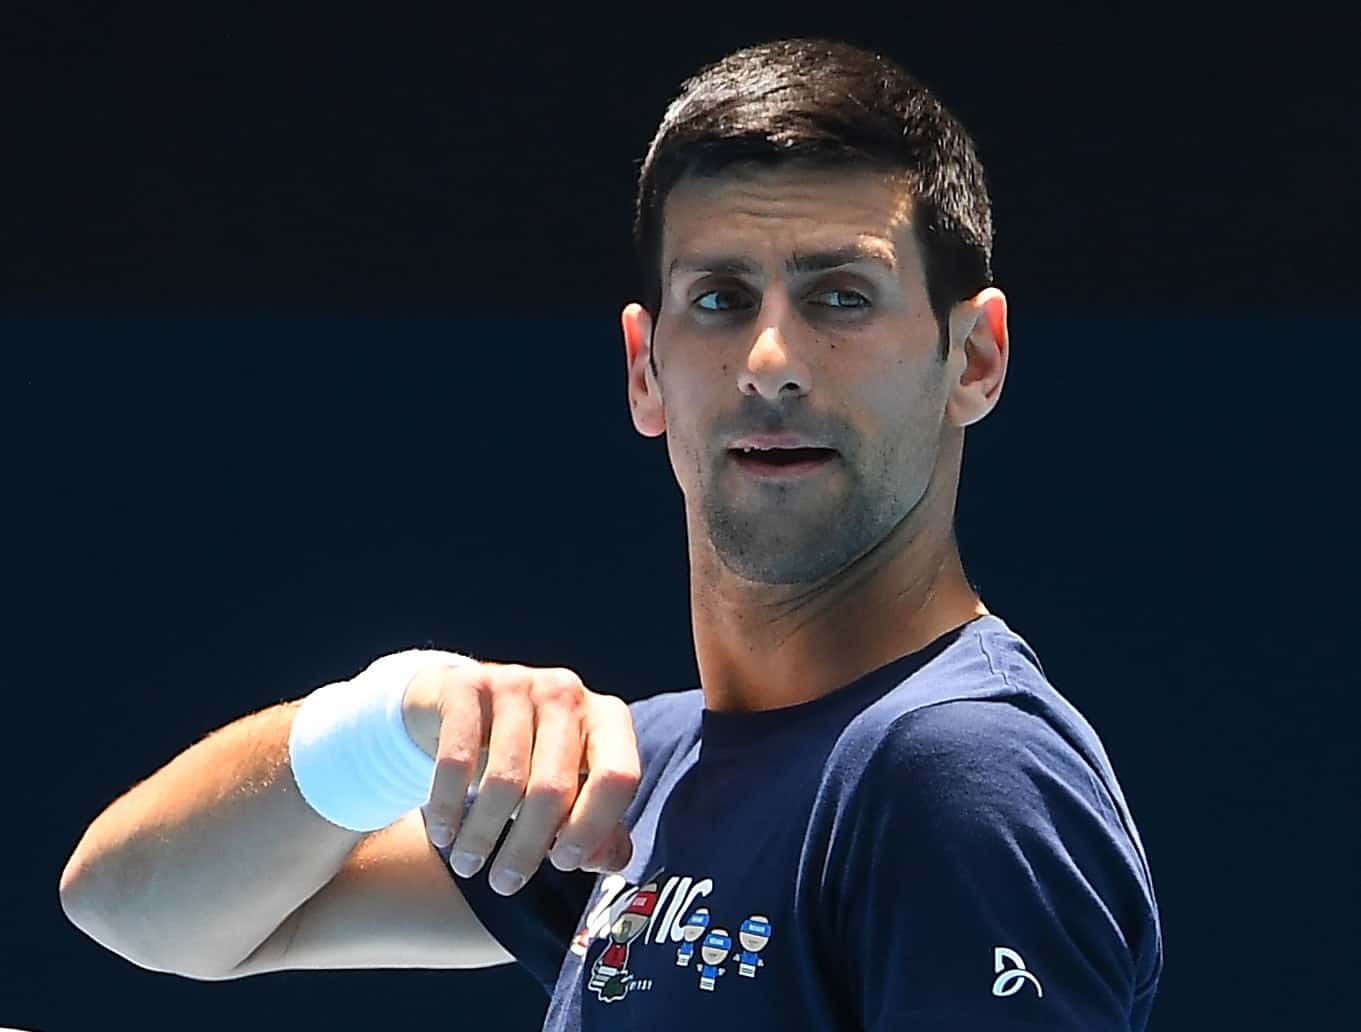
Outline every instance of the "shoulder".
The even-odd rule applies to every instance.
[[[824,772],[830,787],[862,793],[891,792],[896,807],[939,807],[952,803],[973,806],[973,812],[1017,811],[1031,804],[1041,806],[1057,792],[1079,800],[1102,822],[1117,827],[1132,825],[1118,782],[1099,737],[1083,715],[1050,684],[1031,646],[1000,619],[990,615],[972,624],[953,647],[869,705],[848,724],[835,744]]]
[[[628,703],[636,731],[641,734],[650,734],[655,731],[672,732],[692,724],[698,726],[703,705],[702,691],[697,688],[660,693]]]
[[[911,836],[915,855],[945,863],[966,842],[1013,850],[1021,841],[1059,853],[1093,851],[1135,875],[1151,896],[1151,882],[1139,837],[1098,734],[1075,707],[1052,686],[1029,644],[1001,620],[988,615],[971,625],[951,648],[871,703],[848,724],[836,742],[825,765],[819,800],[823,817],[867,818],[877,837]],[[943,832],[924,844],[920,836],[925,828]],[[835,822],[848,831],[855,823]]]
[[[698,687],[659,693],[631,701],[628,705],[636,721],[643,720],[673,719],[681,715],[692,716],[696,721],[703,706],[702,692]]]
[[[658,760],[664,761],[675,752],[689,747],[699,735],[703,702],[701,689],[695,688],[661,693],[630,702],[629,706],[640,755],[645,770],[656,765]]]
[[[1088,806],[1113,812],[1095,775],[1083,757],[1044,716],[1010,699],[953,699],[897,712],[886,710],[866,713],[847,727],[830,756],[824,775],[830,789],[849,801],[915,820],[967,821],[1052,819],[1052,799],[1058,794],[1085,800]]]
[[[884,1025],[897,1027],[898,1008],[910,1006],[913,1014],[952,1015],[992,1001],[979,977],[1000,944],[1019,953],[1043,984],[1045,1001],[1058,999],[1062,1012],[1043,1014],[1045,1028],[1108,1028],[1157,982],[1162,961],[1157,907],[1138,847],[1117,814],[1108,792],[1083,755],[1043,713],[1017,698],[960,698],[875,716],[846,734],[830,759],[807,845],[822,919],[836,939],[852,946],[864,997]],[[899,997],[902,970],[917,972],[919,997]]]
[[[878,878],[883,856],[896,856],[894,875],[947,896],[953,878],[964,877],[980,891],[1029,884],[1035,897],[1031,915],[1069,914],[1074,923],[1094,927],[1118,914],[1108,931],[1138,952],[1141,972],[1151,978],[1160,964],[1161,934],[1151,878],[1138,836],[1117,801],[1119,786],[1107,781],[1048,716],[1022,696],[1009,699],[956,699],[901,712],[862,724],[840,741],[825,771],[813,827],[833,868],[868,883]],[[960,896],[975,890],[960,886]]]
[[[835,759],[844,767],[848,760],[871,767],[877,772],[896,769],[922,776],[933,776],[936,771],[965,776],[972,769],[1024,768],[1040,757],[1078,761],[1082,760],[1043,713],[1014,698],[972,699],[954,699],[899,711],[865,712],[851,724],[836,745]]]

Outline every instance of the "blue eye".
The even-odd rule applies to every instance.
[[[712,305],[703,303],[707,298],[724,297],[732,298],[736,296],[737,291],[718,289],[707,291],[695,299],[694,304],[705,311],[714,312],[730,311],[734,306],[721,305],[716,307]]]
[[[832,289],[813,296],[817,298],[827,298],[835,295],[844,298],[856,299],[851,303],[830,303],[819,301],[814,303],[825,304],[829,307],[837,309],[854,309],[868,307],[869,303],[867,298],[855,291],[838,289]]]
[[[856,291],[843,289],[832,289],[819,292],[811,296],[813,303],[835,310],[850,310],[870,307],[870,302],[864,295]],[[692,303],[703,311],[715,313],[728,312],[743,308],[741,292],[729,289],[714,289],[705,292],[694,299]],[[830,297],[834,300],[821,300]]]

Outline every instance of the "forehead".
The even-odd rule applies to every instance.
[[[895,252],[900,263],[910,262],[913,254],[911,194],[904,173],[862,168],[818,168],[792,164],[773,167],[745,163],[728,167],[716,175],[682,177],[667,195],[662,212],[662,270],[675,258],[700,253],[769,254],[843,245],[868,238],[881,241]]]

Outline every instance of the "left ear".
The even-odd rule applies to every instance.
[[[957,304],[951,312],[949,322],[951,347],[947,362],[948,396],[945,415],[948,423],[961,428],[979,421],[991,411],[999,399],[1009,357],[1009,341],[1006,297],[998,287],[987,287],[971,298]]]

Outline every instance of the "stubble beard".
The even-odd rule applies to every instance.
[[[809,584],[829,578],[850,565],[873,546],[890,525],[882,510],[883,500],[868,497],[863,482],[850,469],[846,494],[841,498],[818,492],[816,485],[758,487],[740,500],[711,481],[700,509],[704,530],[719,560],[733,574],[750,582],[769,585]],[[756,492],[765,492],[764,503]]]

